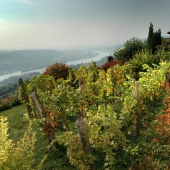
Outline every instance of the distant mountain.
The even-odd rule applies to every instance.
[[[26,72],[27,71],[43,68],[47,67],[57,62],[60,63],[66,63],[69,61],[78,60],[86,58],[91,58],[95,56],[96,54],[89,50],[75,50],[65,51],[47,50],[16,50],[12,51],[0,51],[0,75],[3,75],[8,73],[12,73],[18,71]]]
[[[14,50],[12,51],[0,50],[0,75],[2,75],[10,73],[10,74],[17,71],[21,71],[24,72],[37,69],[44,68],[45,68],[57,62],[60,63],[66,63],[70,61],[74,61],[88,58],[92,58],[96,56],[96,53],[92,52],[94,51],[102,51],[109,52],[112,56],[116,49],[121,47],[124,45],[118,45],[114,46],[109,46],[93,47],[85,49],[78,49],[61,51],[53,50],[47,50],[49,49],[43,50]]]
[[[9,73],[14,72],[19,70],[22,71],[27,71],[36,69],[46,67],[49,65],[54,63],[55,62],[65,62],[64,54],[61,52],[53,50],[16,50],[14,51],[0,51],[0,74]]]

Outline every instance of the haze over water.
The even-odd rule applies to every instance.
[[[90,63],[92,61],[99,61],[101,59],[110,55],[110,53],[102,51],[93,51],[98,54],[96,55],[98,56],[91,58],[83,59],[75,61],[71,61],[66,63],[68,65],[75,65],[85,63]],[[17,71],[13,73],[9,74],[1,75],[0,77],[0,81],[4,81],[2,80],[9,78],[13,76],[16,76],[28,73],[36,72],[43,73],[45,71],[46,67],[44,68],[32,70],[25,72]]]

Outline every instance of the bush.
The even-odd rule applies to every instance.
[[[21,103],[18,98],[17,96],[10,96],[10,97],[3,99],[0,100],[0,111],[3,111],[11,108],[12,107],[20,105]]]
[[[36,134],[33,132],[32,127],[32,123],[30,122],[29,126],[22,139],[20,139],[17,143],[13,143],[13,141],[12,140],[8,138],[8,133],[7,135],[8,127],[7,118],[1,116],[0,119],[0,163],[0,169],[3,170],[11,170],[18,169],[32,170],[35,162],[34,153],[36,139],[35,136]],[[45,156],[37,167],[33,168],[37,170],[40,169],[41,169],[42,164],[46,158],[46,156]]]
[[[144,72],[147,70],[143,69],[143,65],[146,64],[153,68],[154,68],[154,64],[157,65],[159,65],[160,61],[160,57],[159,56],[155,54],[156,55],[153,55],[148,52],[143,50],[144,51],[141,51],[137,53],[134,55],[132,60],[130,61],[132,69],[135,75],[134,77],[137,81],[139,78],[139,72]]]
[[[106,70],[115,65],[119,63],[116,61],[111,61],[109,62],[108,62],[104,64],[101,66],[103,70],[104,68],[105,72]]]
[[[46,75],[53,76],[55,79],[56,80],[60,78],[67,79],[67,78],[69,74],[69,70],[70,68],[65,64],[60,63],[56,63],[48,67],[47,68],[43,74],[44,75]]]
[[[114,53],[115,58],[118,60],[127,61],[131,59],[132,59],[134,54],[140,51],[145,47],[145,43],[139,39],[134,37],[133,38],[127,41],[126,42],[124,45],[124,47],[116,50]]]

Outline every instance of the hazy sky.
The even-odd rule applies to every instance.
[[[149,23],[152,22],[155,30],[161,29],[163,36],[168,36],[167,32],[170,31],[170,0],[0,0],[0,50],[7,49],[9,50],[14,49],[58,49],[62,47],[73,47],[87,45],[92,47],[95,45],[109,44],[113,45],[121,43],[132,38],[132,37],[145,38],[148,36]]]

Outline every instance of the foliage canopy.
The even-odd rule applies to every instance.
[[[135,37],[133,37],[133,38],[127,41],[126,42],[124,45],[124,47],[116,50],[114,53],[115,58],[118,60],[127,61],[131,59],[132,59],[135,54],[136,53],[140,51],[145,47],[145,43],[141,40]]]

